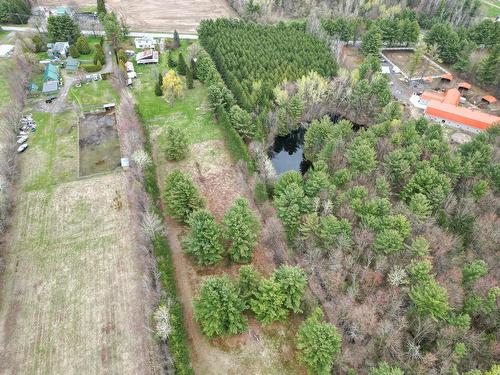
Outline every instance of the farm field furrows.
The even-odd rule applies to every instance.
[[[135,247],[123,173],[117,172],[81,180],[76,178],[77,162],[76,116],[71,112],[61,114],[33,113],[38,125],[37,132],[30,135],[30,148],[20,158],[20,185],[10,233],[5,245],[5,269],[2,276],[2,290],[0,296],[0,374],[86,374],[95,373],[150,374],[159,371],[156,345],[147,327],[148,315],[144,277],[145,271],[141,252]]]
[[[131,30],[144,31],[173,32],[175,29],[183,33],[195,33],[198,26],[201,20],[209,18],[228,17],[233,18],[237,17],[236,13],[230,6],[226,0],[196,0],[192,1],[174,0],[147,0],[139,2],[131,0],[109,0],[105,2],[109,8],[115,11],[125,19]],[[52,6],[58,6],[62,3],[57,0],[43,0],[38,2],[39,5]],[[77,0],[72,2],[79,6],[95,5],[95,1],[83,0]]]

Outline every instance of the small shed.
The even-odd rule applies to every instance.
[[[483,101],[489,104],[493,104],[497,102],[497,99],[494,97],[490,95],[487,95],[482,97],[482,101]]]
[[[45,94],[52,94],[57,92],[59,88],[58,86],[58,82],[56,81],[48,81],[43,84],[42,93]]]
[[[448,73],[445,73],[441,75],[441,80],[443,81],[450,82],[454,79],[453,78],[452,74]]]
[[[33,83],[29,83],[28,86],[28,91],[31,93],[38,91],[39,88],[37,84]]]
[[[66,71],[69,72],[75,72],[77,71],[80,64],[80,61],[77,59],[71,57],[66,60]]]
[[[104,110],[109,111],[115,108],[116,107],[115,103],[106,103],[108,104],[104,104],[103,107]]]
[[[386,65],[385,66],[381,66],[381,70],[382,74],[390,74],[390,67]]]
[[[467,91],[471,89],[472,87],[473,86],[469,83],[465,82],[460,82],[458,85],[458,89],[460,90]]]

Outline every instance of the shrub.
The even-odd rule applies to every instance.
[[[71,57],[76,58],[77,58],[81,55],[80,54],[77,47],[75,45],[71,45],[69,49],[69,53]]]
[[[39,35],[35,35],[32,39],[33,45],[34,43],[35,51],[36,53],[46,51],[47,49],[46,43],[44,43],[42,39]]]
[[[261,204],[268,200],[268,196],[267,189],[265,183],[264,183],[260,181],[256,183],[255,188],[255,199],[258,204]]]
[[[170,216],[180,222],[186,223],[191,213],[203,206],[203,201],[199,193],[193,183],[191,177],[178,170],[174,170],[166,177],[164,196],[166,209]]]
[[[462,280],[464,284],[470,284],[486,274],[487,272],[487,265],[485,261],[481,260],[476,260],[471,263],[464,266],[462,274]]]
[[[78,52],[83,55],[87,55],[91,53],[91,49],[88,43],[88,41],[86,37],[82,35],[80,35],[77,40],[75,44],[77,49],[78,49]]]
[[[236,288],[227,275],[217,277],[212,276],[207,279],[202,286],[199,298],[194,303],[194,316],[196,320],[200,325],[203,333],[211,338],[215,336],[235,335],[244,332],[248,326],[247,320],[242,313],[244,311],[245,305],[240,297]]]
[[[239,263],[246,263],[251,262],[254,248],[257,242],[258,233],[260,228],[260,223],[256,216],[250,208],[247,201],[243,198],[238,198],[233,204],[224,217],[223,222],[223,228],[224,238],[229,244],[229,256],[232,261]]]
[[[312,314],[300,327],[297,334],[297,348],[299,352],[299,359],[308,369],[312,374],[325,375],[331,374],[332,368],[335,358],[341,347],[341,337],[338,333],[334,325],[322,321],[323,313],[319,307]]]
[[[84,70],[87,72],[92,73],[100,71],[102,68],[102,66],[100,62],[96,63],[98,64],[85,64],[81,66],[83,70]]]
[[[370,370],[368,374],[371,375],[404,375],[404,373],[401,369],[396,366],[390,366],[388,363],[384,362],[380,362],[377,367]]]
[[[171,161],[177,161],[182,160],[188,155],[189,151],[189,142],[185,131],[180,128],[176,128],[172,126],[167,126],[165,133],[165,141],[164,152],[167,159]]]
[[[224,249],[222,242],[221,231],[213,216],[206,210],[196,210],[190,215],[188,223],[190,227],[190,232],[184,242],[185,251],[196,258],[197,263],[204,266],[212,265],[221,260]]]

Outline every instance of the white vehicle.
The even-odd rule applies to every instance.
[[[22,144],[26,142],[28,138],[28,137],[29,136],[25,135],[23,136],[17,140],[18,145],[19,144]]]
[[[22,145],[18,147],[17,152],[20,153],[24,152],[28,147],[28,145],[29,144],[26,143],[22,144]]]

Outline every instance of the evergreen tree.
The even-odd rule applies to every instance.
[[[431,277],[429,280],[418,283],[412,286],[409,293],[410,298],[414,304],[419,315],[424,316],[429,316],[435,320],[444,320],[449,317],[450,307],[448,303],[448,293],[446,289],[442,287]]]
[[[370,30],[366,32],[363,36],[361,44],[361,49],[364,55],[378,55],[383,45],[382,36],[381,31],[378,26],[373,26]]]
[[[163,83],[163,77],[161,73],[159,73],[158,76],[158,80],[155,85],[155,95],[158,96],[162,96],[163,94],[163,87],[162,89]]]
[[[181,44],[179,34],[177,31],[178,30],[174,30],[173,38],[174,42],[174,48],[179,48]]]
[[[106,15],[107,11],[106,12],[105,0],[97,0],[97,13],[100,19]]]
[[[374,170],[377,165],[376,154],[374,147],[366,140],[358,138],[350,146],[347,151],[347,159],[351,167],[354,171],[361,172],[370,172]]]
[[[188,222],[190,228],[190,232],[184,242],[184,246],[186,253],[194,256],[198,264],[205,266],[212,265],[221,260],[224,249],[222,244],[221,231],[213,216],[206,210],[201,209],[193,212],[190,216]]]
[[[500,45],[492,49],[488,55],[479,65],[477,73],[477,78],[481,83],[486,84],[495,85],[500,83]]]
[[[178,62],[177,67],[178,73],[184,76],[187,74],[187,69],[188,69],[184,58],[182,52],[180,52],[178,58]]]
[[[286,298],[284,295],[280,284],[271,278],[272,279],[265,279],[260,282],[258,290],[256,292],[255,298],[251,300],[250,304],[251,308],[255,315],[257,320],[263,324],[268,325],[275,321],[285,321],[288,316],[288,312],[284,305]]]
[[[118,55],[117,55],[120,44],[126,40],[127,36],[127,28],[123,21],[118,19],[117,15],[113,12],[105,15],[102,20],[107,40],[108,40],[112,47],[115,55],[116,60],[118,61]]]
[[[183,129],[172,126],[167,126],[165,133],[165,143],[164,150],[167,160],[173,161],[177,161],[182,160],[188,155],[189,151],[189,143],[187,135]]]
[[[74,58],[78,58],[80,55],[80,54],[77,47],[74,44],[70,46],[69,51],[70,56]]]
[[[193,73],[191,69],[189,68],[187,68],[186,83],[188,89],[193,89],[194,85],[193,78]]]
[[[82,35],[80,35],[77,40],[75,45],[76,45],[77,48],[79,53],[83,55],[87,55],[91,53],[91,49],[88,43],[88,41],[86,37]]]
[[[256,129],[256,125],[253,119],[251,114],[237,105],[233,105],[231,108],[229,113],[231,124],[233,127],[242,137],[250,139],[255,135]]]
[[[197,67],[196,60],[197,59],[193,58],[190,63],[190,71],[191,69],[193,79],[198,79],[197,74]]]
[[[307,285],[307,280],[303,270],[300,267],[283,265],[273,273],[272,279],[280,285],[280,288],[284,297],[284,307],[289,310],[293,311],[295,313],[301,313],[300,305]]]
[[[203,201],[199,193],[193,183],[190,177],[179,170],[174,170],[166,177],[164,196],[165,204],[167,213],[179,222],[187,223],[189,216],[193,211],[203,207]]]
[[[172,53],[172,52],[170,49],[168,56],[168,67],[171,68],[175,68],[177,64],[176,63],[173,58]]]
[[[432,167],[427,165],[425,165],[416,172],[404,188],[401,194],[402,197],[408,204],[415,194],[421,193],[427,198],[432,208],[435,209],[444,202],[448,194],[451,190],[451,184],[449,179],[446,175],[442,174]]]
[[[256,216],[250,208],[247,201],[243,198],[238,198],[233,204],[224,217],[223,222],[223,228],[224,238],[229,244],[228,250],[230,259],[234,262],[241,263],[247,263],[251,262],[254,248],[257,242],[258,233],[260,228],[260,223]]]
[[[80,35],[80,29],[78,25],[68,14],[57,16],[49,16],[47,23],[47,29],[49,40],[53,42],[67,42],[73,44],[77,39]]]
[[[247,319],[243,316],[244,304],[242,300],[239,296],[236,287],[226,274],[222,276],[212,276],[207,279],[202,286],[199,298],[194,301],[194,315],[195,319],[200,325],[203,333],[211,338],[218,336],[235,335],[244,332],[248,327]]]
[[[239,268],[239,282],[238,284],[239,294],[245,304],[245,309],[249,309],[252,301],[255,297],[259,287],[261,279],[261,275],[254,269],[252,265],[245,265]]]
[[[311,374],[326,375],[331,374],[334,361],[341,348],[341,337],[337,332],[336,327],[332,324],[323,321],[323,312],[319,307],[312,314],[300,327],[297,334],[297,348],[299,352],[299,359],[307,368]]]
[[[444,63],[453,64],[457,61],[459,54],[462,49],[462,42],[457,34],[448,23],[440,23],[438,22],[433,25],[430,31],[426,34],[424,39],[426,44],[429,46],[437,44],[439,56]]]

